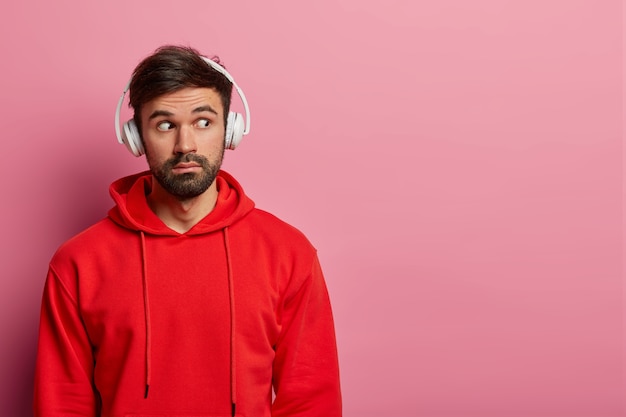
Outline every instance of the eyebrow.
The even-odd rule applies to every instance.
[[[209,112],[218,115],[218,112],[209,105],[204,105],[193,109],[192,113],[196,113]],[[149,119],[150,120],[154,119],[154,118],[162,116],[169,117],[174,115],[173,113],[165,110],[155,110],[154,112],[150,114]]]

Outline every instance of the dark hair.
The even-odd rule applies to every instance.
[[[229,111],[232,92],[232,83],[223,75],[206,63],[197,50],[190,47],[182,46],[166,45],[160,47],[151,55],[143,59],[135,69],[133,73],[129,91],[130,106],[134,109],[134,120],[141,134],[141,122],[140,117],[142,106],[148,102],[165,94],[172,93],[188,87],[213,88],[219,93],[224,110],[224,125],[226,126]],[[217,56],[211,59],[223,66]]]

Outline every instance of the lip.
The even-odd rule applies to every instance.
[[[177,173],[182,173],[193,172],[197,171],[201,169],[201,165],[198,164],[193,162],[188,162],[190,163],[180,163],[174,166],[172,170]]]
[[[187,168],[200,167],[200,164],[199,164],[195,162],[183,162],[176,164],[174,167],[175,169],[180,168]]]

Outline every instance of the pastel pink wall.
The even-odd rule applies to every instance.
[[[616,0],[478,0],[412,1],[408,0],[264,1],[20,1],[4,5],[0,36],[0,105],[3,158],[1,168],[2,213],[0,304],[0,417],[29,416],[40,295],[49,258],[61,242],[104,215],[111,204],[106,188],[111,180],[146,167],[115,142],[112,117],[117,100],[133,66],[161,43],[184,43],[221,57],[249,98],[253,130],[237,151],[228,153],[225,168],[236,175],[257,204],[301,228],[319,249],[336,314],[346,417],[430,416],[463,417],[624,416],[624,370],[623,193],[623,3]]]

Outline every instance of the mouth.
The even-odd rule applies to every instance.
[[[173,167],[176,169],[177,168],[187,168],[198,167],[202,166],[198,163],[194,162],[182,162],[177,164]]]
[[[202,168],[200,164],[193,162],[186,162],[182,163],[183,162],[176,164],[172,169],[173,172],[183,174],[181,173],[195,172],[199,171]]]

